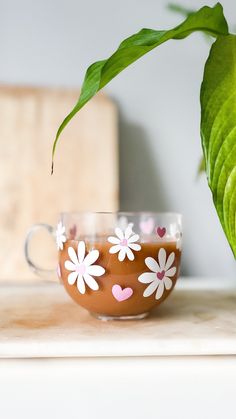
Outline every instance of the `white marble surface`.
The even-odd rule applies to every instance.
[[[190,281],[186,279],[179,281],[177,288],[165,303],[151,316],[147,320],[122,322],[116,321],[104,323],[91,317],[87,312],[75,304],[66,294],[62,286],[48,283],[14,284],[0,283],[0,358],[89,357],[164,356],[195,355],[236,355],[236,287],[225,281],[195,279]]]

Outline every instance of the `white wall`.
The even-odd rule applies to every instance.
[[[184,213],[185,225],[185,245],[183,263],[183,272],[190,275],[227,276],[236,276],[235,262],[217,219],[205,178],[196,179],[196,172],[201,153],[199,130],[199,91],[204,63],[210,47],[199,33],[184,41],[173,41],[152,52],[130,68],[111,83],[107,90],[120,107],[121,208],[131,210],[142,209],[178,211]],[[77,86],[81,84],[86,67],[95,60],[104,58],[113,51],[121,39],[144,27],[164,29],[179,23],[182,18],[166,10],[167,1],[147,0],[93,0],[43,0],[39,1],[23,0],[0,0],[0,81],[7,83],[66,86]],[[231,22],[236,24],[236,2],[232,0],[224,0],[225,12]],[[183,0],[179,2],[191,8],[203,6],[204,1]],[[208,0],[208,4],[212,5],[216,2]]]

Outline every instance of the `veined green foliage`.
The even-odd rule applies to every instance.
[[[222,225],[235,256],[236,256],[236,146],[236,35],[229,35],[227,36],[219,36],[212,46],[209,56],[205,66],[204,75],[201,90],[201,129],[202,143],[205,157],[206,169],[209,186],[212,192],[215,206]]]
[[[224,16],[222,7],[218,2],[213,8],[206,6],[195,12],[190,11],[186,19],[178,26],[169,30],[160,30],[144,29],[123,41],[115,52],[107,59],[96,62],[89,67],[86,73],[78,101],[72,110],[66,117],[58,129],[53,145],[52,158],[53,159],[60,134],[69,122],[94,95],[127,67],[152,50],[167,41],[173,39],[183,39],[197,30],[217,38],[211,49],[210,54],[205,66],[204,77],[201,89],[201,133],[204,156],[204,164],[217,212],[228,240],[236,257],[236,36],[228,34],[228,26]]]
[[[218,2],[213,8],[206,6],[187,17],[181,24],[174,28],[169,30],[161,30],[143,29],[139,32],[131,36],[123,41],[115,52],[107,59],[96,62],[90,66],[87,70],[82,87],[79,99],[72,111],[68,114],[58,129],[53,146],[52,159],[54,158],[56,147],[60,134],[69,122],[76,114],[95,94],[112,80],[116,76],[126,68],[153,49],[165,42],[171,39],[181,39],[186,37],[196,31],[202,31],[210,34],[216,38],[219,34],[228,34],[228,26],[223,14],[223,8]]]

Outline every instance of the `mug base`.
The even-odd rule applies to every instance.
[[[132,315],[116,316],[101,314],[95,313],[91,313],[92,316],[102,321],[120,320],[124,321],[125,320],[141,320],[146,318],[149,314],[149,312],[139,314],[135,315]]]

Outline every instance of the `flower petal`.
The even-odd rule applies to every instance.
[[[133,232],[131,224],[129,224],[126,229],[125,232],[125,236],[124,234],[125,239],[129,239]]]
[[[60,221],[57,226],[57,230],[58,234],[63,234],[65,231],[65,225],[64,227],[61,221]]]
[[[57,240],[57,246],[58,250],[63,250],[63,244],[59,238]]]
[[[123,230],[125,230],[126,226],[127,228],[128,222],[127,217],[125,216],[121,216],[118,221],[118,226]]]
[[[141,246],[138,244],[132,243],[130,244],[129,242],[128,246],[129,248],[135,251],[137,251],[141,250]]]
[[[105,273],[105,269],[102,267],[98,265],[92,265],[87,267],[87,272],[88,274],[96,276],[100,276],[104,274]]]
[[[164,290],[164,282],[162,281],[160,281],[156,292],[155,299],[160,299],[162,297]]]
[[[166,272],[172,265],[174,261],[175,257],[175,253],[173,251],[169,256],[166,262],[165,268]]]
[[[76,265],[78,264],[78,259],[75,251],[73,247],[69,247],[68,249],[68,253],[70,258],[72,262]]]
[[[180,239],[176,241],[176,249],[180,251],[182,250],[182,240]]]
[[[85,255],[85,243],[84,241],[80,241],[78,244],[78,257],[79,263],[82,263],[84,259]]]
[[[154,293],[158,285],[158,280],[156,280],[152,282],[145,290],[143,294],[144,297],[148,297]]]
[[[119,244],[120,243],[120,239],[119,239],[116,237],[110,236],[109,238],[108,236],[108,240],[107,238],[108,242],[109,242],[113,244]]]
[[[121,260],[121,262],[125,259],[126,255],[126,248],[124,247],[123,246],[119,252],[118,258],[120,262]]]
[[[75,271],[76,269],[76,268],[75,264],[68,260],[66,260],[64,265],[67,270],[71,271]]]
[[[78,274],[77,272],[71,272],[68,276],[68,283],[71,285],[73,285],[76,281]]]
[[[161,271],[165,269],[166,259],[166,252],[164,248],[160,248],[158,255],[158,260],[160,268]]]
[[[165,276],[170,277],[174,276],[176,272],[176,267],[173,267],[165,272]]]
[[[87,255],[84,260],[83,262],[86,266],[90,266],[91,265],[98,259],[99,255],[99,251],[97,250],[91,250]]]
[[[98,290],[99,288],[98,284],[93,277],[86,273],[87,274],[83,274],[85,275],[83,276],[86,283],[89,287],[90,288],[93,290]]]
[[[131,243],[133,243],[139,240],[139,235],[138,234],[134,234],[134,235],[129,238],[128,237],[128,241],[129,245]]]
[[[150,283],[156,280],[156,274],[154,273],[147,272],[142,274],[138,277],[138,281],[142,283]]]
[[[109,249],[109,253],[112,254],[119,252],[121,250],[121,246],[119,245],[114,245],[116,246],[113,246]]]
[[[120,240],[123,240],[124,239],[124,235],[122,231],[118,226],[115,230],[115,233]]]
[[[129,247],[126,247],[126,252],[127,256],[130,261],[133,261],[135,257],[134,256],[134,255],[132,251]]]
[[[147,257],[145,260],[145,263],[148,268],[153,272],[155,272],[155,273],[160,271],[160,269],[159,265],[155,259],[151,257]]]
[[[61,221],[59,224],[59,229],[61,233],[64,233],[65,231],[65,227],[62,223]]]
[[[165,276],[163,280],[165,287],[167,290],[171,289],[172,285],[172,280],[169,278]]]
[[[82,294],[85,294],[85,286],[83,278],[84,277],[80,274],[78,277],[77,284],[78,291]]]

